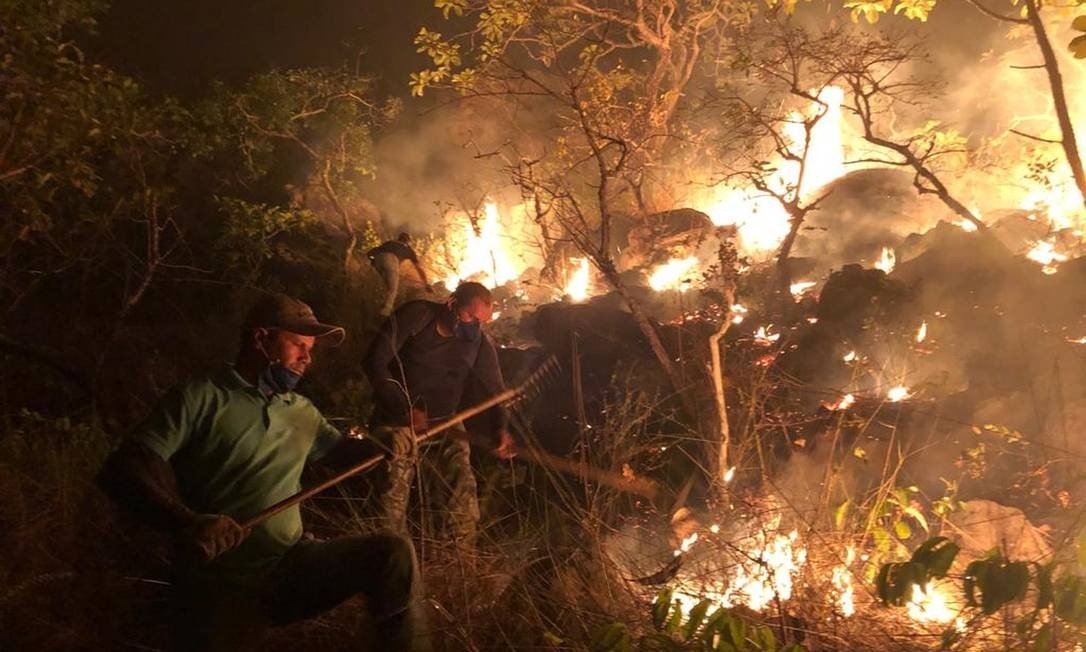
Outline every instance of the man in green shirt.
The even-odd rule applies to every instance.
[[[343,328],[320,323],[306,304],[281,294],[264,298],[252,308],[243,327],[241,347],[235,364],[169,391],[152,413],[107,460],[99,482],[113,497],[152,524],[177,534],[180,543],[174,585],[176,646],[184,650],[235,650],[256,648],[265,627],[311,617],[355,595],[364,595],[373,620],[376,650],[407,650],[425,647],[413,600],[417,571],[410,541],[395,535],[348,536],[325,542],[302,541],[302,520],[297,505],[248,530],[239,524],[299,490],[304,464],[353,445],[329,424],[310,401],[292,390],[311,362],[312,349],[318,341],[337,344],[345,338]]]

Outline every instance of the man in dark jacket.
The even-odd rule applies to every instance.
[[[492,318],[492,295],[484,285],[469,282],[461,284],[446,302],[412,301],[400,307],[383,325],[367,354],[363,365],[376,394],[375,437],[391,444],[392,454],[389,464],[389,487],[382,500],[388,526],[395,531],[406,532],[406,515],[418,452],[415,437],[431,425],[457,414],[472,388],[481,400],[505,389],[495,347],[481,329]],[[467,548],[474,545],[479,514],[475,480],[470,463],[470,447],[463,429],[455,430],[426,446],[440,455],[439,467],[450,492],[448,507],[450,528],[456,541]],[[514,455],[512,440],[506,428],[506,412],[498,406],[487,414],[496,454],[505,459]]]
[[[425,272],[411,246],[411,239],[408,233],[400,233],[395,240],[390,240],[368,251],[367,256],[386,284],[386,299],[380,311],[381,317],[388,317],[392,313],[399,287],[400,273],[400,267],[403,262],[410,261],[418,274],[423,286],[429,290],[430,285]]]
[[[98,479],[106,491],[149,523],[178,535],[179,549],[173,590],[176,648],[184,650],[240,650],[257,648],[265,626],[283,624],[318,614],[357,594],[364,595],[375,624],[378,649],[423,649],[425,645],[412,601],[417,572],[410,540],[394,535],[348,536],[325,542],[303,541],[299,507],[291,507],[248,530],[239,524],[299,490],[304,464],[352,446],[294,386],[310,365],[313,345],[319,341],[337,344],[344,339],[344,329],[318,322],[308,305],[280,294],[260,300],[248,314],[236,363],[171,390],[107,461]]]

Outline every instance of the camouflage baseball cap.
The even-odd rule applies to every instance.
[[[310,306],[285,294],[268,294],[257,301],[248,312],[244,324],[245,328],[256,328],[279,329],[302,335],[313,336],[332,346],[338,346],[345,338],[345,330],[341,327],[319,322]]]

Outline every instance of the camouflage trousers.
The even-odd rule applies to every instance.
[[[430,483],[447,496],[446,521],[454,541],[465,549],[474,547],[480,515],[476,481],[471,467],[469,443],[454,430],[439,438],[423,444],[421,454],[411,429],[407,427],[380,427],[375,433],[378,440],[390,448],[391,452],[388,464],[388,487],[382,499],[382,505],[386,527],[400,534],[407,534],[407,514],[412,488],[420,461],[425,461],[424,468],[435,475],[437,482]]]

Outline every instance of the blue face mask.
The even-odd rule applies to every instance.
[[[285,393],[293,391],[303,376],[289,369],[276,361],[268,365],[262,373],[260,379],[261,388],[267,390],[267,393]]]
[[[461,340],[469,342],[475,342],[479,340],[481,336],[481,323],[477,320],[466,322],[457,320],[453,329],[455,336]]]
[[[258,343],[257,347],[265,356],[268,360],[268,364],[259,377],[259,389],[267,395],[292,392],[302,378],[302,374],[293,371],[286,367],[277,359],[273,360],[262,345]]]

